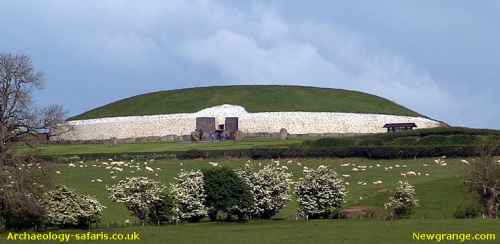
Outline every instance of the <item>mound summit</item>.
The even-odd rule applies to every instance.
[[[68,120],[82,120],[112,117],[152,115],[183,113],[194,113],[203,109],[224,104],[232,104],[242,106],[250,113],[265,112],[328,112],[361,113],[396,115],[407,116],[420,116],[419,114],[385,98],[361,92],[340,89],[294,86],[260,85],[238,85],[234,86],[217,86],[192,88],[154,92],[127,98],[96,108],[73,117]]]

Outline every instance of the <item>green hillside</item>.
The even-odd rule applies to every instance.
[[[301,111],[312,112],[345,112],[386,114],[412,116],[417,116],[417,113],[391,101],[380,97],[361,92],[338,89],[294,86],[261,86],[254,85],[250,86],[223,86],[203,87],[154,92],[123,99],[70,118],[69,120],[91,119],[107,117],[147,115],[196,112],[205,108],[223,104],[241,105],[251,112]]]

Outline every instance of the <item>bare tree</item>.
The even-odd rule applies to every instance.
[[[42,132],[52,132],[57,124],[64,122],[64,113],[61,105],[53,105],[43,109],[37,109],[32,102],[32,92],[42,88],[42,74],[36,71],[29,57],[25,55],[0,54],[0,165],[5,164],[12,158],[13,145],[17,142],[22,141],[29,135],[36,135]]]
[[[42,125],[49,137],[55,136],[69,131],[73,128],[63,122],[65,117],[66,117],[66,113],[62,105],[56,104],[52,104],[40,110],[40,118],[43,119],[37,123],[40,125]]]
[[[472,161],[469,168],[467,168],[469,174],[466,182],[472,190],[476,192],[480,195],[486,217],[491,218],[496,218],[499,205],[500,189],[500,161],[496,161],[495,156],[498,149],[498,139],[487,142],[481,146],[479,159]]]

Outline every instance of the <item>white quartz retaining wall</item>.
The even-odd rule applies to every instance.
[[[119,117],[72,121],[68,122],[73,128],[70,132],[60,135],[54,140],[102,140],[114,138],[120,139],[175,135],[188,135],[196,128],[196,117],[216,117],[216,124],[224,124],[224,117],[239,117],[239,129],[246,133],[274,133],[279,132],[281,128],[285,128],[291,134],[338,133],[375,133],[387,131],[382,126],[387,123],[403,123],[412,122],[416,124],[418,128],[428,128],[441,126],[439,122],[421,117],[413,117],[375,114],[339,113],[323,112],[274,112],[248,113],[242,106],[222,105],[202,110],[196,113],[171,114],[163,115]]]

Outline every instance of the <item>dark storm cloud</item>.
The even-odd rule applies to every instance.
[[[500,87],[499,81],[500,35],[494,26],[499,16],[500,8],[496,1],[482,1],[480,5],[469,1],[341,1],[249,1],[242,2],[201,0],[197,1],[113,1],[109,0],[73,1],[4,1],[0,3],[0,27],[4,30],[0,42],[0,52],[21,52],[32,56],[36,65],[47,75],[48,87],[38,95],[40,103],[63,103],[75,114],[117,99],[149,91],[203,85],[224,84],[298,84],[362,90],[387,97],[434,118],[460,125],[500,128],[500,99],[496,92]]]

